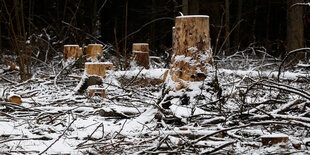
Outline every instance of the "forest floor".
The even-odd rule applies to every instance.
[[[12,94],[19,95],[22,99],[22,104],[15,104],[5,101],[0,101],[0,154],[37,154],[41,153],[54,154],[135,154],[155,153],[174,154],[292,154],[310,154],[310,99],[309,70],[302,67],[289,70],[282,71],[278,82],[278,75],[279,61],[268,59],[250,59],[239,53],[234,56],[217,60],[216,76],[197,84],[199,92],[171,91],[162,80],[164,74],[168,69],[157,67],[148,70],[142,69],[133,69],[126,71],[114,71],[109,73],[103,85],[106,91],[106,98],[96,96],[89,98],[87,92],[78,94],[75,90],[83,76],[83,70],[72,68],[63,71],[62,67],[56,67],[59,60],[51,63],[38,65],[33,71],[33,77],[25,82],[17,83],[18,71],[2,70],[0,89],[3,100]]]

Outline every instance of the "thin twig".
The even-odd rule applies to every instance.
[[[59,137],[51,144],[43,151],[40,153],[38,154],[40,155],[44,153],[49,149],[59,140],[60,140],[60,139],[66,132],[77,119],[77,118],[76,116],[73,120],[63,132],[60,136],[59,134]]]

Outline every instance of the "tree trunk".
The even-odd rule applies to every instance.
[[[240,25],[241,24],[237,25],[235,32],[234,42],[234,46],[238,48],[240,43],[239,44],[240,40],[239,42],[240,38]],[[238,0],[238,7],[237,16],[236,23],[239,23],[241,21],[242,13],[242,5],[243,1],[242,0]]]
[[[188,15],[189,13],[189,9],[188,4],[189,0],[182,0],[182,12],[184,15]]]
[[[176,18],[174,32],[173,37],[173,51],[174,55],[172,59],[173,66],[170,71],[171,79],[176,82],[180,82],[180,86],[176,89],[182,89],[183,85],[181,81],[201,81],[205,79],[209,71],[207,66],[213,66],[213,61],[211,47],[210,43],[209,26],[209,16],[180,16]]]
[[[190,0],[188,4],[189,15],[198,15],[199,13],[199,0]]]
[[[103,56],[103,46],[100,44],[89,44],[86,49],[85,51],[86,55],[86,58],[89,59],[89,58],[93,61],[94,61],[98,60],[98,56]]]
[[[287,52],[300,48],[304,47],[304,34],[303,15],[303,6],[297,6],[299,5],[292,6],[297,3],[302,3],[305,1],[303,0],[288,0],[287,3]],[[296,63],[300,60],[302,60],[306,57],[305,56],[303,53],[299,53],[293,57],[296,58],[292,61]]]
[[[2,49],[2,35],[1,26],[1,22],[0,24],[0,49]]]
[[[230,14],[230,10],[229,8],[230,4],[229,0],[225,0],[225,41],[226,39],[225,45],[226,49],[224,50],[226,51],[225,54],[227,55],[231,55],[230,50],[230,39],[229,35],[230,31],[230,19],[229,21]]]
[[[132,47],[132,54],[133,60],[137,65],[138,66],[145,67],[143,68],[149,69],[149,44],[147,43],[134,43]]]
[[[70,59],[75,60],[83,54],[82,49],[78,46],[80,45],[64,45],[64,55],[63,59],[65,63],[68,59]]]

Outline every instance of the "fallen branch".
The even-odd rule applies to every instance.
[[[202,140],[214,135],[219,134],[219,133],[228,131],[237,129],[244,128],[252,126],[264,125],[277,124],[283,124],[287,125],[291,123],[289,121],[283,122],[285,121],[266,121],[264,122],[254,122],[247,124],[239,126],[237,126],[229,128],[225,128],[214,132],[201,137],[197,139],[192,141],[191,143],[193,144],[197,143]]]
[[[310,50],[310,48],[301,48],[291,51],[288,53],[286,55],[282,61],[280,65],[278,70],[278,74],[277,79],[279,83],[280,79],[281,69],[283,65],[286,60],[287,59],[293,54],[299,53],[300,52],[304,52]]]
[[[206,151],[201,153],[202,154],[211,154],[216,152],[222,149],[235,143],[237,142],[235,141],[231,142],[229,142],[225,144],[221,145],[218,147],[210,151]]]

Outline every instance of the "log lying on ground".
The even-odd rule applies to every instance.
[[[145,67],[143,68],[149,69],[149,44],[147,43],[134,43],[132,46],[132,54],[133,60],[136,64],[138,66]]]
[[[78,46],[80,45],[64,45],[64,54],[63,59],[65,63],[68,59],[70,59],[75,60],[83,54],[82,49]]]
[[[178,82],[182,85],[181,81],[202,81],[207,77],[210,70],[213,66],[213,61],[211,47],[210,43],[209,26],[209,17],[200,15],[198,16],[180,16],[176,18],[174,31],[173,32],[173,54],[172,61],[173,65],[170,71],[172,81]],[[180,86],[180,87],[176,89],[181,89],[184,87]]]
[[[89,59],[89,58],[93,61],[94,61],[98,60],[98,56],[103,56],[103,45],[99,44],[89,44],[86,49],[85,51],[86,55],[86,58]]]
[[[288,136],[281,134],[277,134],[273,135],[266,135],[261,137],[263,145],[272,145],[280,143],[287,143],[289,139]]]

